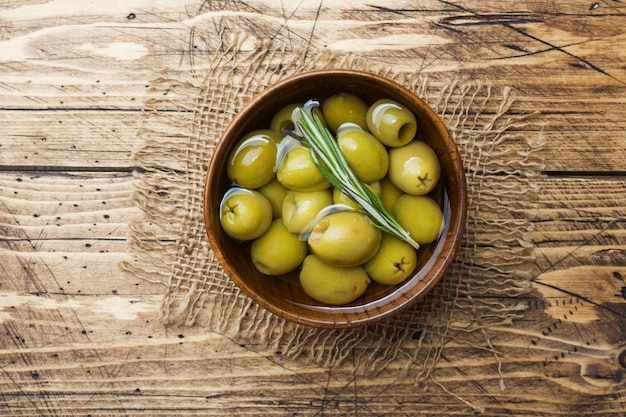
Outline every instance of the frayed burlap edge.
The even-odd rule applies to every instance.
[[[413,74],[377,68],[355,56],[339,57],[330,53],[285,52],[264,44],[242,51],[243,38],[238,38],[230,46],[220,48],[206,70],[191,72],[165,71],[153,80],[145,104],[145,121],[140,133],[145,142],[133,155],[137,164],[135,201],[146,216],[131,223],[129,260],[122,263],[122,268],[146,280],[165,285],[160,318],[167,324],[187,326],[197,324],[245,343],[253,343],[294,358],[325,367],[336,366],[349,357],[359,373],[378,373],[392,365],[395,370],[410,371],[416,382],[430,380],[445,345],[449,340],[491,351],[498,357],[490,342],[488,327],[509,324],[525,310],[524,303],[514,301],[515,297],[528,292],[534,264],[530,249],[532,225],[526,214],[533,206],[542,164],[537,152],[544,143],[530,115],[514,115],[509,112],[514,100],[511,90],[495,91],[490,85],[477,81],[458,80],[436,81]],[[202,216],[202,198],[206,168],[221,131],[242,106],[255,94],[285,76],[308,70],[332,67],[346,67],[378,73],[397,81],[415,92],[433,107],[450,129],[464,161],[468,182],[469,208],[467,229],[458,255],[441,282],[425,300],[387,321],[365,328],[342,330],[312,329],[282,320],[253,303],[235,287],[219,265],[207,241]]]

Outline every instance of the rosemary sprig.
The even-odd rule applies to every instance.
[[[320,171],[328,181],[355,201],[363,210],[372,224],[376,227],[405,241],[418,250],[419,245],[384,206],[381,199],[377,196],[358,179],[350,167],[331,132],[323,125],[318,115],[311,111],[313,107],[318,107],[319,103],[310,99],[303,108],[297,108],[294,112],[294,120],[297,127],[303,136],[293,133],[289,134],[311,149],[312,158]]]

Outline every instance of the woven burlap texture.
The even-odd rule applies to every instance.
[[[533,204],[541,162],[536,152],[542,145],[540,136],[529,120],[529,115],[508,114],[514,99],[508,87],[497,91],[485,82],[453,80],[432,80],[414,74],[377,68],[356,56],[338,56],[328,53],[288,52],[262,44],[243,52],[236,41],[232,47],[220,49],[206,69],[191,72],[177,71],[164,72],[153,80],[145,105],[145,121],[141,132],[144,142],[134,155],[137,164],[135,201],[146,216],[131,223],[130,257],[121,267],[144,279],[163,284],[162,320],[169,325],[198,325],[243,343],[254,343],[258,349],[281,353],[291,358],[324,367],[336,366],[349,357],[359,373],[380,372],[393,363],[393,369],[412,370],[417,381],[428,378],[449,340],[493,351],[489,337],[489,326],[511,324],[525,309],[524,303],[515,301],[515,297],[529,291],[533,267],[531,232],[533,227],[526,214]],[[425,300],[389,320],[364,328],[343,330],[313,329],[282,320],[251,302],[232,282],[219,265],[208,243],[203,222],[203,190],[207,166],[220,135],[229,121],[255,94],[284,77],[303,71],[331,67],[344,67],[375,72],[397,81],[415,92],[434,108],[449,128],[463,158],[468,184],[469,206],[467,228],[458,255],[442,280]]]

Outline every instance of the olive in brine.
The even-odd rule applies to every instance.
[[[287,132],[294,132],[297,130],[293,118],[293,111],[297,108],[304,108],[304,103],[292,103],[281,108],[273,117],[270,123],[270,129],[283,135]],[[324,127],[328,127],[327,123],[322,112],[318,107],[313,107],[312,112],[319,117],[320,121]]]
[[[313,191],[322,190],[330,187],[330,183],[324,177],[315,164],[311,156],[308,148],[302,147],[296,147],[288,152],[283,159],[276,173],[277,180],[285,187],[291,190],[298,191]]]
[[[372,280],[385,285],[394,285],[402,282],[413,273],[417,264],[417,255],[415,250],[411,245],[397,237],[384,232],[379,250],[373,258],[364,265],[366,271]]]
[[[246,241],[255,239],[265,233],[272,221],[272,208],[268,199],[260,192],[239,187],[233,187],[226,192],[220,205],[220,222],[224,231],[231,237],[238,240]]]
[[[384,207],[391,213],[392,212],[396,202],[399,197],[405,193],[392,183],[388,176],[380,180],[380,197]]]
[[[292,103],[283,107],[275,113],[270,123],[270,130],[274,131],[280,134],[280,135],[284,135],[283,130],[290,131],[295,131],[295,125],[293,121],[292,114],[294,109],[298,107],[302,107],[304,103]]]
[[[252,261],[257,270],[264,274],[271,275],[278,275],[287,273],[297,268],[302,263],[308,252],[307,246],[306,242],[300,240],[297,235],[290,233],[280,219],[276,219],[271,224],[268,230],[261,236],[253,241],[251,245],[251,255]]]
[[[367,183],[379,180],[386,175],[389,167],[389,156],[387,150],[383,144],[372,135],[355,124],[349,123],[344,123],[339,128],[337,132],[337,143],[349,165],[358,179]]]
[[[322,104],[322,112],[329,127],[332,131],[336,132],[340,125],[344,123],[353,123],[364,129],[367,129],[366,115],[368,110],[368,105],[359,97],[350,93],[340,92],[326,99]]]
[[[265,130],[260,130],[252,132],[241,139],[229,157],[227,167],[227,175],[232,182],[243,187],[250,189],[256,189],[270,182],[274,177],[274,168],[277,151],[277,147],[276,136],[273,132]]]
[[[332,194],[332,199],[334,204],[341,204],[346,205],[352,208],[356,211],[362,210],[362,208],[351,198],[346,194],[339,189],[340,188],[333,187]],[[380,181],[376,181],[368,184],[364,184],[374,195],[380,197],[381,193],[381,185]]]
[[[341,267],[350,267],[362,264],[370,260],[379,249],[381,237],[381,231],[373,226],[365,216],[358,212],[347,211],[334,213],[323,218],[314,226],[308,239],[309,247],[313,253],[326,263]]]
[[[390,167],[388,175],[389,179],[400,189],[406,193],[417,195],[424,195],[432,191],[439,181],[441,173],[441,169],[439,161],[434,151],[429,145],[419,140],[415,140],[404,146],[391,149],[389,153],[390,161]]]
[[[431,243],[437,239],[441,234],[445,225],[442,210],[434,200],[427,196],[420,196],[405,194],[397,200],[393,211],[393,215],[414,240],[421,245]]]
[[[280,218],[282,215],[282,204],[284,199],[287,192],[287,189],[281,185],[275,177],[271,181],[263,186],[257,189],[258,191],[268,198],[272,206],[273,218]]]
[[[332,195],[329,189],[319,191],[305,192],[288,191],[282,203],[282,216],[283,222],[288,230],[293,233],[302,233],[308,225],[314,220],[322,209],[332,204]]]
[[[339,305],[352,302],[363,294],[371,281],[363,267],[359,266],[346,268],[333,266],[326,263],[314,255],[308,255],[304,260],[299,277],[300,282],[305,293],[314,299],[323,303],[334,305]]]
[[[417,131],[417,121],[414,115],[409,109],[397,102],[389,99],[380,99],[370,106],[367,112],[366,118],[367,126],[370,132],[384,144],[390,147],[396,147],[404,145],[410,142],[414,137]]]

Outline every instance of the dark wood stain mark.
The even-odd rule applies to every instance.
[[[619,317],[626,319],[626,315],[618,311],[617,311],[610,307],[603,304],[598,303],[588,298],[569,290],[564,289],[554,285],[539,281],[535,281],[536,284],[544,286],[564,293],[577,298],[581,300],[589,303],[595,306],[610,312],[614,314]]]
[[[378,10],[384,12],[396,14],[400,15],[404,15],[404,12],[407,10],[402,9],[398,9],[390,8],[382,6],[374,5],[367,5],[367,6]]]
[[[626,368],[626,349],[619,354],[618,361],[620,365],[624,368]]]
[[[536,23],[541,22],[545,19],[525,13],[513,13],[491,14],[481,14],[473,12],[469,12],[472,14],[455,16],[449,17],[442,19],[441,23],[445,25],[454,26],[473,26],[496,25],[522,24],[529,23]],[[468,10],[459,6],[459,7],[465,11],[469,11]]]

